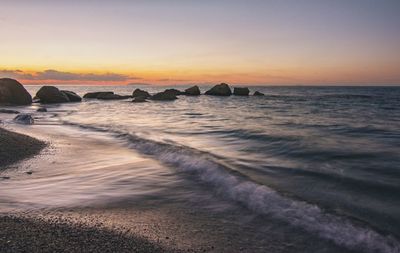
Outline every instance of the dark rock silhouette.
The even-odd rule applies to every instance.
[[[232,95],[232,92],[228,84],[224,83],[220,83],[222,84],[216,85],[209,90],[205,92],[206,95],[221,96],[228,96]]]
[[[81,102],[82,100],[82,98],[74,92],[65,90],[61,90],[61,92],[65,94],[68,98],[70,101],[71,102]]]
[[[27,105],[32,103],[32,98],[31,96],[23,86],[16,80],[8,78],[1,78],[0,81],[0,104],[8,104],[23,105]]]
[[[180,95],[184,95],[184,92],[180,91],[176,89],[171,88],[173,89],[166,89],[164,92],[170,93],[176,96]]]
[[[190,96],[197,96],[201,94],[199,87],[196,85],[197,86],[193,86],[189,88],[184,91],[184,94]]]
[[[151,96],[148,92],[137,88],[137,89],[134,90],[132,96],[132,97],[136,98],[134,97],[138,97],[149,98]]]
[[[21,114],[17,115],[14,119],[14,123],[15,122],[19,124],[23,124],[28,125],[34,124],[34,120],[32,116],[29,114]]]
[[[264,93],[258,92],[260,91],[255,91],[253,95],[256,96],[264,96]]]
[[[41,103],[61,103],[70,102],[70,101],[67,95],[62,92],[57,88],[53,86],[44,86],[39,89],[40,90],[36,93],[36,97],[39,98]]]
[[[133,103],[137,103],[148,102],[145,97],[139,96],[140,97],[135,97],[132,101]]]
[[[177,99],[176,95],[172,92],[164,91],[165,92],[161,92],[156,94],[151,97],[152,100],[169,101]]]
[[[101,94],[97,96],[97,99],[104,100],[120,100],[130,98],[131,98],[133,97],[129,95],[125,96],[120,95],[116,94],[110,94],[106,93],[108,94]]]
[[[93,92],[87,93],[82,97],[85,98],[94,98],[94,99],[98,97],[100,95],[110,94],[114,94],[114,92],[106,91],[108,92]]]
[[[233,94],[239,96],[248,96],[250,91],[249,90],[246,86],[246,88],[236,88],[235,86]]]

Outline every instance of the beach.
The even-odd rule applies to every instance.
[[[125,96],[133,91],[130,87],[79,86],[66,88],[84,97],[81,102],[42,104],[34,103],[27,106],[4,106],[8,110],[13,110],[32,117],[34,124],[22,124],[14,119],[16,114],[4,113],[0,115],[3,123],[2,138],[6,144],[1,153],[10,160],[0,173],[0,202],[1,222],[7,229],[1,234],[3,251],[18,252],[30,248],[35,251],[81,251],[105,252],[110,249],[125,252],[327,252],[398,252],[398,201],[396,180],[397,144],[395,136],[398,130],[387,123],[389,119],[382,112],[392,109],[392,115],[396,116],[396,89],[379,89],[386,97],[371,95],[373,89],[357,88],[256,88],[269,96],[230,96],[226,97],[181,95],[173,101],[150,100],[146,103],[133,103]],[[85,98],[83,94],[108,91],[122,94],[115,100]],[[360,122],[370,123],[372,111],[374,116],[374,126],[360,128]],[[143,87],[152,94],[159,92],[160,87]],[[35,94],[38,87],[28,87],[30,94]],[[347,111],[340,114],[341,126],[337,119],[340,111]],[[34,233],[39,235],[31,242]]]

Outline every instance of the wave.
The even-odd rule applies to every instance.
[[[400,252],[400,242],[394,237],[389,235],[385,236],[372,229],[349,218],[328,213],[317,206],[303,201],[291,199],[264,185],[260,185],[240,175],[229,165],[225,164],[212,154],[181,145],[161,142],[139,137],[134,134],[110,129],[106,127],[78,124],[70,122],[64,122],[65,124],[102,132],[107,132],[117,138],[126,142],[129,147],[143,154],[148,155],[182,172],[190,173],[202,182],[212,186],[215,193],[225,198],[236,202],[259,214],[268,215],[326,239],[332,241],[336,244],[356,251],[391,253]]]

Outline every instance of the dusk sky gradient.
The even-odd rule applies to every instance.
[[[167,84],[208,83],[228,82],[235,84],[264,85],[400,85],[400,0],[310,0],[218,1],[121,1],[42,1],[0,0],[0,77],[14,77],[26,84],[65,83],[77,84],[86,83],[124,84],[133,82]]]

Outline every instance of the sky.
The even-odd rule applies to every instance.
[[[200,1],[192,0],[115,0],[111,1],[93,0],[0,0],[0,77],[16,78],[24,84],[126,84],[130,83],[177,84],[209,84],[223,82],[248,85],[400,85],[400,0],[204,0]]]

